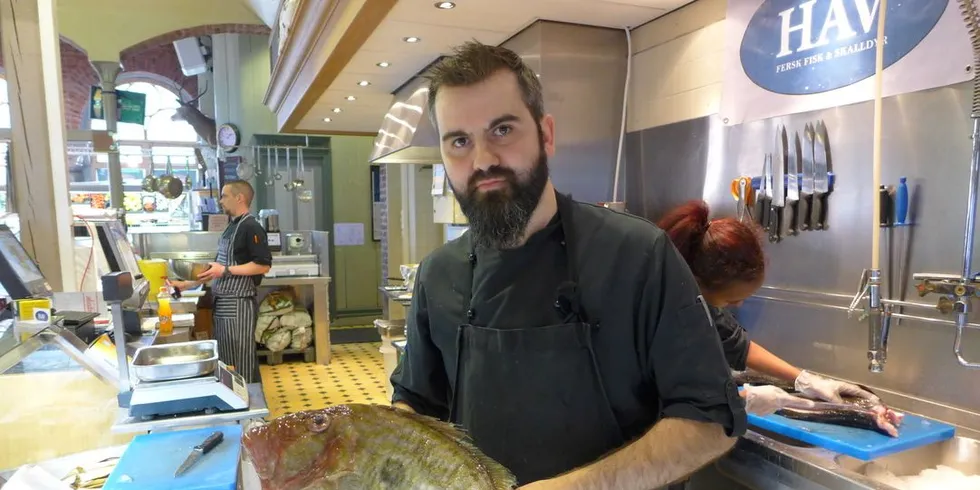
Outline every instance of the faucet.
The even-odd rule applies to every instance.
[[[868,349],[869,371],[875,373],[883,372],[887,356],[887,346],[892,316],[892,307],[883,302],[881,296],[881,271],[877,269],[864,269],[858,291],[854,297],[848,311],[849,318],[866,296],[868,300],[859,320],[868,320]]]
[[[917,282],[916,288],[920,297],[924,297],[930,294],[938,294],[937,309],[943,314],[955,313],[956,319],[956,334],[954,342],[954,354],[960,365],[970,368],[980,368],[980,363],[971,362],[964,358],[961,351],[963,331],[967,324],[973,298],[980,296],[980,278],[966,275],[931,273],[915,273],[912,278]],[[972,245],[972,233],[969,233],[967,239]],[[964,269],[969,266],[969,262],[965,261]]]

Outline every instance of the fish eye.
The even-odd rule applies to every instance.
[[[309,429],[314,432],[322,432],[329,427],[329,419],[322,415],[318,414],[318,415],[313,416]]]

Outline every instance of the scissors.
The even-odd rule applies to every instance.
[[[731,186],[731,193],[736,202],[736,217],[741,222],[747,217],[752,218],[751,211],[755,198],[754,190],[751,184],[751,178],[743,176],[732,180]]]

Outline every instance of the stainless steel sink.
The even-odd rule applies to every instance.
[[[868,475],[869,470],[885,469],[898,476],[906,476],[915,475],[927,469],[941,465],[950,467],[969,475],[980,474],[980,441],[963,437],[955,437],[949,440],[905,451],[871,461],[864,461],[840,454],[834,459],[841,468],[863,475]]]

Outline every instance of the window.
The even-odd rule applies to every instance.
[[[187,121],[173,121],[172,117],[179,106],[176,93],[161,85],[141,81],[117,85],[118,90],[141,93],[146,95],[146,108],[144,125],[128,123],[117,123],[117,133],[120,140],[129,141],[140,140],[182,142],[195,143],[198,138],[196,133]],[[90,128],[94,130],[106,130],[105,120],[95,119],[90,122]]]
[[[193,147],[199,138],[190,124],[185,121],[175,121],[171,119],[179,105],[175,92],[165,86],[155,83],[139,81],[138,82],[119,84],[116,89],[146,94],[146,103],[144,125],[128,123],[117,123],[117,134],[119,140],[130,143],[146,140],[145,144],[120,145],[120,158],[123,168],[140,169],[139,178],[135,178],[136,173],[123,172],[125,183],[141,180],[143,175],[148,175],[152,161],[154,173],[159,175],[164,171],[169,160],[175,171],[189,167],[193,169],[197,167]],[[107,174],[104,170],[108,162],[108,154],[96,154],[96,171],[94,175],[99,182],[103,181],[108,182]],[[92,119],[89,127],[94,130],[104,130],[106,125],[104,120]],[[160,144],[164,142],[183,144],[177,146]]]

